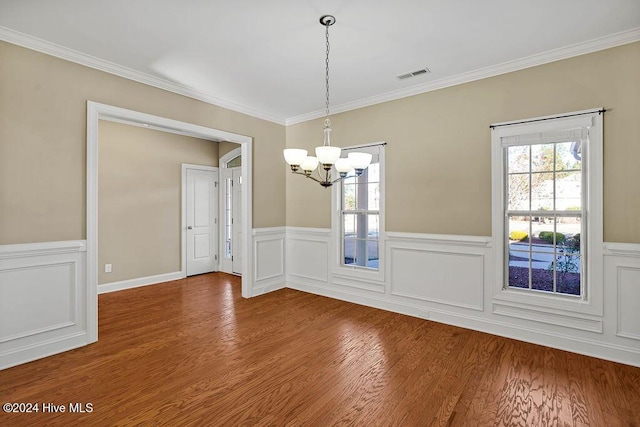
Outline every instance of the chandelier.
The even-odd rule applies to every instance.
[[[325,79],[326,95],[326,103],[324,127],[324,144],[315,148],[315,156],[307,156],[307,150],[292,148],[284,149],[284,158],[291,168],[292,173],[302,175],[319,183],[322,187],[326,188],[343,179],[361,175],[371,162],[373,156],[369,153],[355,152],[349,153],[347,158],[341,158],[341,148],[330,145],[331,122],[329,118],[329,54],[330,50],[329,37],[329,29],[336,21],[335,17],[328,15],[323,15],[319,21],[325,27],[326,49],[326,57],[325,61],[326,67]],[[334,166],[338,174],[336,178],[332,178],[332,170]],[[317,177],[312,174],[317,171]]]

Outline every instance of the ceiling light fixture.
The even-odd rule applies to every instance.
[[[329,118],[329,54],[330,50],[329,35],[329,29],[336,21],[335,17],[328,15],[323,15],[319,21],[325,27],[326,49],[326,57],[325,61],[326,67],[325,79],[326,95],[326,115],[324,123],[324,144],[315,148],[315,156],[307,156],[307,150],[292,148],[283,150],[286,162],[290,165],[292,173],[299,174],[318,182],[321,186],[326,188],[341,180],[349,177],[361,175],[371,162],[373,156],[369,153],[355,152],[349,153],[347,158],[341,158],[341,148],[330,145],[331,122]],[[334,165],[338,173],[338,177],[334,180],[331,173]],[[311,175],[317,169],[317,177]]]

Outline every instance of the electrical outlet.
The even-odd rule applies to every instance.
[[[105,273],[111,273],[112,271],[112,264],[105,264]]]

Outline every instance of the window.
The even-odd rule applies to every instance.
[[[570,295],[582,295],[584,271],[581,238],[584,234],[582,155],[587,155],[587,151],[582,152],[582,147],[587,145],[587,129],[579,128],[552,133],[516,136],[504,139],[506,197],[505,206],[505,227],[508,232],[505,236],[505,262],[508,266],[506,286]]]
[[[381,235],[383,231],[383,218],[382,214],[383,204],[383,145],[375,145],[362,148],[343,149],[342,157],[346,157],[351,150],[371,153],[373,157],[370,166],[358,177],[352,177],[344,180],[337,186],[339,190],[338,217],[340,257],[340,266],[355,269],[374,271],[380,271],[381,249]]]
[[[545,295],[581,302],[588,301],[591,292],[601,293],[591,285],[592,277],[601,289],[601,259],[599,255],[602,242],[602,121],[600,111],[587,111],[509,124],[492,126],[494,183],[494,238],[500,291],[524,293],[526,299],[532,300],[531,295]]]

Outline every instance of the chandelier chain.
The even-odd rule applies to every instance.
[[[330,50],[329,35],[329,25],[325,23],[326,47],[326,57],[325,61],[326,67],[325,81],[326,85],[326,119],[328,120],[330,109],[329,111],[330,100],[329,102],[330,97],[329,88],[329,54]]]

